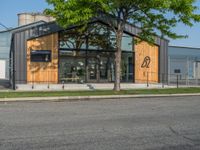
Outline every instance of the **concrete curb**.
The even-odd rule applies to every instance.
[[[97,99],[95,100],[106,99],[116,99],[133,98],[148,98],[165,97],[174,97],[191,96],[200,96],[200,93],[193,93],[191,94],[168,94],[150,95],[111,95],[93,96],[72,96],[54,97],[33,97],[15,98],[0,98],[0,102],[14,102],[35,101],[64,101],[81,100],[90,100]]]

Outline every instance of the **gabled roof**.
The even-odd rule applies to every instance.
[[[56,22],[54,21],[52,22],[51,22],[43,24],[37,26],[38,29],[39,27],[41,32],[38,33],[38,35],[35,35],[30,38],[31,39],[37,38],[43,36],[54,33],[65,30],[69,30],[70,29],[78,27],[75,25],[68,27],[70,28],[65,29],[56,24]],[[124,32],[133,36],[135,36],[139,37],[139,33],[141,32],[141,29],[138,27],[132,25],[128,23],[126,23],[125,27]],[[108,17],[95,17],[97,18],[93,18],[89,23],[90,24],[97,22],[100,22],[104,24],[108,25],[108,19],[111,19]],[[168,42],[166,43],[170,42],[166,39],[164,39],[158,36],[155,36],[155,44],[157,45],[161,45],[162,42]]]
[[[124,32],[125,32],[131,35],[139,37],[139,33],[141,32],[141,29],[138,27],[127,22],[126,21]],[[100,14],[100,16],[96,18],[98,19],[96,20],[101,20],[103,22],[108,24],[109,21],[110,23],[110,20],[114,22],[116,22],[116,20],[112,15]],[[163,40],[167,42],[168,42],[170,41],[166,39],[161,37],[161,36],[156,35],[155,38],[156,38],[155,41],[158,41],[156,42]]]
[[[175,46],[171,45],[173,46],[169,46],[169,48],[176,48],[180,49],[184,48],[187,49],[191,49],[200,50],[200,47],[196,47],[182,46]]]
[[[7,30],[0,31],[0,33],[9,32],[13,32],[11,33],[15,32],[18,32],[22,30],[25,30],[34,26],[38,26],[39,25],[44,24],[47,22],[40,20],[42,21],[39,21],[28,24],[14,28],[11,28]]]

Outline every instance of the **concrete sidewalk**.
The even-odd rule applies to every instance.
[[[144,95],[111,95],[91,96],[71,96],[49,97],[32,97],[14,98],[0,98],[0,102],[16,102],[33,101],[37,102],[36,101],[40,102],[38,101],[74,101],[89,100],[93,100],[110,99],[118,99],[135,98],[146,98],[163,97],[175,97],[192,96],[200,96],[200,93],[194,93],[190,94],[164,94],[150,95],[152,94]]]
[[[112,90],[114,86],[114,83],[90,83],[86,84],[87,83],[83,84],[18,84],[16,85],[17,91],[54,91],[66,90],[67,91],[77,91],[96,90]],[[122,90],[133,89],[159,89],[163,88],[163,85],[161,84],[149,84],[147,87],[147,84],[126,83],[121,83],[121,88]],[[164,85],[164,88],[174,88],[177,86],[174,86]]]

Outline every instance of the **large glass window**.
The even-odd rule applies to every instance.
[[[81,32],[77,30],[80,29],[74,29],[62,32],[59,36],[60,46],[60,63],[59,67],[60,77],[60,81],[67,83],[74,82],[114,82],[115,78],[115,60],[116,40],[116,36],[114,32],[107,26],[103,24],[99,23],[91,24],[88,28]],[[124,32],[122,40],[122,53],[121,76],[121,82],[133,82],[133,37],[125,33]]]
[[[99,23],[95,23],[88,26],[87,29],[81,30],[80,32],[80,29],[75,29],[64,31],[60,33],[60,37],[59,42],[60,40],[59,46],[60,44],[60,49],[64,49],[87,50],[92,50],[111,51],[115,51],[116,49],[116,36],[114,32],[107,26],[103,24]],[[125,33],[124,32],[122,39],[122,51],[126,51],[131,52],[133,51],[133,37]]]
[[[133,76],[134,78],[133,74],[134,72],[133,57],[133,53],[129,53],[126,52],[122,53],[122,57],[121,68],[121,81],[124,82],[133,82]]]
[[[65,51],[60,53],[59,70],[59,76],[60,82],[65,83],[81,83],[85,82],[85,52],[75,51]]]
[[[64,31],[60,33],[60,40],[59,38],[60,42],[59,43],[60,49],[76,49],[74,50],[86,49],[86,44],[85,35],[81,34],[75,29],[68,31]]]
[[[114,51],[116,47],[116,43],[115,34],[106,26],[102,24],[96,23],[97,24],[93,24],[89,27],[88,32],[88,50],[97,50],[110,51]]]
[[[87,55],[87,65],[88,63],[87,70],[87,81],[90,82],[110,82],[114,81],[114,53],[112,52],[105,52],[93,51],[89,51]]]
[[[124,33],[122,39],[122,51],[126,51],[131,52],[133,51],[133,43],[134,45],[133,41],[133,37],[129,35]]]

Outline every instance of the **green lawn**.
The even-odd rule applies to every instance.
[[[86,96],[105,95],[129,95],[152,94],[169,94],[188,93],[200,93],[200,88],[175,88],[171,89],[146,89],[128,90],[123,90],[119,92],[117,92],[110,90],[105,90],[87,91],[54,91],[36,92],[37,91],[31,92],[16,92],[12,91],[8,92],[0,92],[0,98],[10,98],[29,97],[46,97],[65,96]]]

